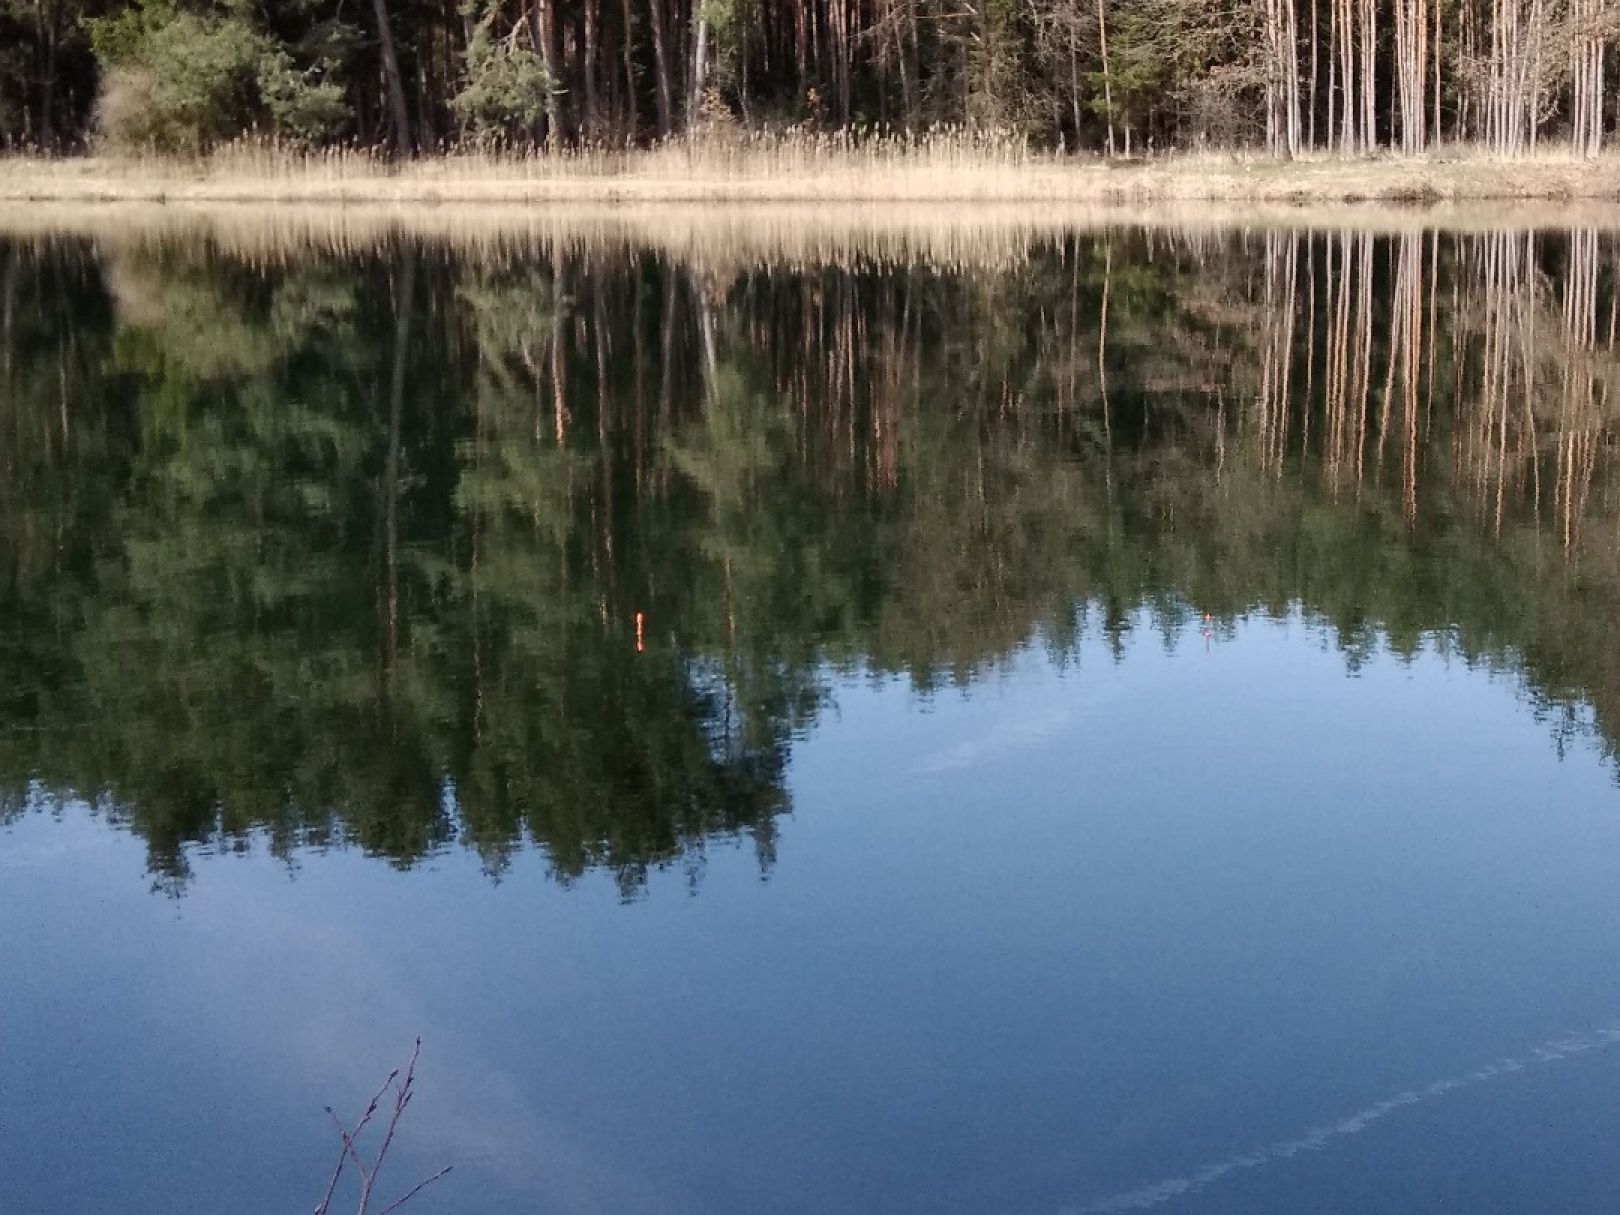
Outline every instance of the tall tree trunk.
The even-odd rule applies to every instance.
[[[1364,152],[1372,151],[1376,143],[1376,49],[1377,43],[1376,8],[1374,0],[1361,0],[1360,28],[1361,42],[1362,129],[1361,134],[1361,147]]]
[[[52,150],[56,143],[55,120],[57,72],[60,17],[59,3],[36,0],[35,13],[43,61],[40,84],[38,135],[39,145],[46,150]]]
[[[1285,84],[1287,151],[1290,157],[1296,157],[1301,149],[1300,74],[1298,60],[1298,17],[1296,0],[1283,0],[1285,19],[1283,25]]]
[[[1442,63],[1441,54],[1443,42],[1443,19],[1442,0],[1434,0],[1433,65],[1433,121],[1431,143],[1435,148],[1441,147],[1442,139],[1441,103],[1442,95]]]
[[[1098,23],[1098,35],[1103,79],[1105,107],[1107,126],[1107,151],[1110,156],[1114,155],[1116,150],[1114,116],[1107,36],[1105,0],[1096,0],[1096,7]]]
[[[413,146],[409,118],[396,45],[385,0],[372,0],[382,57],[394,147],[398,155],[409,155]]]
[[[560,143],[564,136],[560,98],[561,83],[556,24],[555,0],[534,0],[533,18],[536,29],[537,46],[545,77],[546,142],[553,145]]]
[[[581,69],[584,91],[584,110],[579,123],[581,132],[585,137],[594,139],[599,134],[600,120],[598,86],[598,45],[599,23],[598,0],[582,0],[583,10],[583,51]]]
[[[670,57],[667,38],[664,5],[666,0],[650,0],[649,5],[654,52],[656,83],[656,105],[658,132],[661,139],[671,134],[673,107],[669,66]]]
[[[1307,146],[1314,151],[1317,145],[1316,130],[1316,118],[1318,99],[1319,61],[1319,0],[1309,0],[1311,7],[1311,30],[1310,35],[1311,51],[1307,106],[1308,121],[1306,140]]]
[[[626,123],[625,136],[628,141],[635,142],[638,124],[636,78],[634,55],[634,27],[631,0],[621,0],[622,18],[622,28],[620,44],[624,76],[625,102],[624,108]]]
[[[701,111],[709,64],[710,23],[701,2],[696,12],[695,33],[695,47],[692,72],[692,82],[688,103],[687,121],[689,126],[695,122]]]

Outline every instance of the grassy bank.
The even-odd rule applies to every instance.
[[[276,149],[232,147],[200,161],[105,155],[57,159],[21,156],[0,159],[0,201],[63,201],[520,204],[525,203],[892,202],[1057,202],[1124,205],[1190,202],[1301,204],[1316,202],[1620,201],[1620,154],[1584,160],[1559,152],[1505,161],[1465,147],[1419,157],[1350,158],[1321,156],[1289,161],[1246,155],[1198,153],[1129,161],[1041,153],[1012,140],[954,135],[910,141],[875,139],[859,142],[837,137],[739,138],[637,150],[592,150],[525,155],[461,152],[391,164],[365,152],[340,151],[303,155]]]

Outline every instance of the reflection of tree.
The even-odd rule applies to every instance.
[[[542,846],[560,878],[604,867],[632,892],[650,865],[697,862],[707,839],[748,835],[768,863],[789,745],[823,706],[830,666],[905,673],[919,689],[972,678],[1033,640],[1064,654],[1088,620],[1118,641],[1145,606],[1168,636],[1192,606],[1225,616],[1298,604],[1332,626],[1352,663],[1378,643],[1408,653],[1428,638],[1518,676],[1563,722],[1589,704],[1605,732],[1620,729],[1620,667],[1608,622],[1620,597],[1611,392],[1616,376],[1613,248],[1595,235],[1374,238],[1347,233],[1239,238],[1079,237],[994,275],[874,264],[706,276],[672,264],[580,253],[464,265],[400,241],[371,255],[246,263],[204,247],[156,246],[103,259],[75,244],[0,247],[0,327],[6,437],[0,776],[13,814],[36,788],[89,795],[147,840],[160,873],[182,877],[186,845],[266,834],[278,849],[351,842],[405,865],[459,835],[496,871],[525,842]]]

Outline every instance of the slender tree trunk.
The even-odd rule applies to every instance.
[[[633,143],[636,139],[638,124],[636,77],[634,50],[634,27],[631,0],[621,0],[622,21],[621,48],[624,77],[626,129],[624,133],[627,140]]]
[[[1300,106],[1300,74],[1298,60],[1298,17],[1296,0],[1283,0],[1285,19],[1283,23],[1283,65],[1285,72],[1285,86],[1287,153],[1291,158],[1297,156],[1301,149],[1302,128]]]
[[[1311,46],[1310,69],[1307,104],[1308,110],[1307,146],[1313,151],[1317,148],[1316,119],[1318,101],[1319,59],[1319,0],[1309,0],[1311,7],[1311,27],[1310,38]]]
[[[533,18],[535,27],[538,53],[544,70],[546,94],[544,101],[546,120],[546,141],[554,145],[560,143],[563,138],[561,107],[559,97],[561,86],[557,40],[555,0],[534,0]]]
[[[47,150],[53,149],[56,143],[55,122],[57,70],[60,16],[59,5],[51,2],[47,16],[47,0],[36,0],[35,11],[39,37],[44,61],[40,85],[38,135],[40,146]]]
[[[664,6],[665,0],[649,0],[649,11],[653,40],[656,82],[656,105],[658,133],[661,138],[667,137],[672,131],[673,111],[669,65],[670,57],[667,38]]]
[[[373,10],[378,29],[379,43],[382,57],[394,147],[398,155],[409,155],[413,148],[411,130],[396,44],[385,0],[373,0]]]
[[[1108,50],[1105,0],[1096,0],[1099,45],[1104,88],[1104,95],[1107,125],[1107,151],[1110,156],[1114,155],[1116,150],[1114,115]]]
[[[1442,0],[1434,0],[1433,67],[1433,120],[1431,142],[1435,148],[1440,148],[1442,141],[1441,101],[1442,97],[1442,75],[1443,17]]]
[[[695,41],[691,87],[688,101],[687,124],[692,125],[699,116],[704,100],[703,96],[707,81],[709,52],[710,24],[705,11],[700,3],[696,16]]]
[[[1376,9],[1374,0],[1361,0],[1361,49],[1362,121],[1361,146],[1364,152],[1372,151],[1376,143],[1376,48],[1377,44]]]
[[[583,54],[580,75],[583,81],[584,99],[584,112],[580,115],[579,126],[582,135],[588,139],[594,139],[599,133],[600,124],[598,74],[599,13],[597,0],[582,0],[583,16]]]

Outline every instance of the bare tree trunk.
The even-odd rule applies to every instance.
[[[624,76],[626,127],[624,134],[628,141],[635,142],[638,124],[634,51],[634,27],[631,0],[621,0],[622,20],[621,49]]]
[[[48,17],[46,0],[35,0],[35,13],[38,38],[43,50],[44,60],[40,83],[38,139],[41,147],[49,151],[56,143],[55,130],[56,86],[60,17],[59,6],[50,4]]]
[[[1442,63],[1441,56],[1443,41],[1443,13],[1441,0],[1434,0],[1433,65],[1433,121],[1431,142],[1434,147],[1439,148],[1442,142],[1441,102],[1442,98]]]
[[[1297,156],[1301,147],[1300,76],[1298,61],[1298,17],[1296,0],[1283,0],[1285,19],[1283,23],[1283,65],[1285,73],[1285,88],[1287,151],[1290,157]]]
[[[1572,0],[1573,37],[1571,51],[1572,60],[1571,131],[1572,147],[1577,154],[1589,157],[1596,155],[1601,148],[1603,127],[1604,81],[1603,0]]]
[[[373,0],[373,9],[377,26],[384,71],[394,147],[398,155],[409,155],[412,150],[411,130],[396,46],[385,0]]]
[[[560,82],[556,32],[555,0],[534,0],[533,18],[538,51],[544,72],[546,95],[544,99],[547,143],[558,144],[563,138],[561,109],[559,101]]]
[[[583,60],[580,73],[583,80],[584,100],[584,111],[579,120],[579,126],[582,136],[594,139],[599,132],[598,57],[598,45],[599,23],[598,0],[583,0]]]
[[[1105,0],[1096,0],[1099,45],[1101,58],[1107,126],[1107,151],[1110,156],[1115,154],[1116,148],[1114,118],[1107,38]]]
[[[1319,60],[1319,0],[1309,0],[1311,7],[1311,48],[1310,71],[1307,102],[1308,110],[1307,146],[1313,151],[1317,148],[1316,127],[1316,117],[1318,98]]]
[[[692,84],[688,102],[687,122],[690,126],[697,119],[703,104],[703,96],[706,85],[708,69],[710,25],[701,1],[696,15],[695,46],[692,74]]]
[[[1377,40],[1375,0],[1361,0],[1361,54],[1362,116],[1361,148],[1366,152],[1372,151],[1376,143],[1376,63],[1375,59]]]
[[[1393,75],[1399,108],[1402,150],[1409,155],[1423,151],[1427,106],[1424,92],[1428,29],[1425,0],[1395,0],[1395,58]]]
[[[661,138],[666,137],[672,132],[673,104],[670,81],[669,60],[664,10],[664,0],[650,0],[649,5],[654,52],[656,81],[656,102],[658,133]]]

